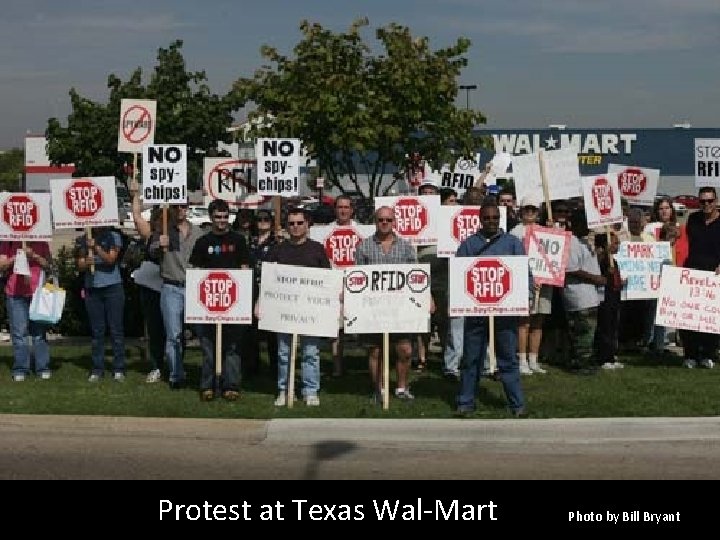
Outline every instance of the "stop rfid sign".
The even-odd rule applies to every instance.
[[[351,228],[345,229],[335,229],[325,240],[324,245],[326,253],[329,259],[335,267],[344,267],[354,265],[355,259],[355,251],[358,244],[361,240],[361,238],[357,231]]]
[[[245,269],[240,270],[222,269],[211,270],[205,269],[188,269],[186,273],[186,287],[185,322],[206,324],[215,323],[248,324],[252,322],[252,271]]]
[[[510,294],[511,290],[511,271],[503,262],[497,259],[488,258],[478,260],[466,271],[465,278],[465,291],[477,304],[484,305],[488,304],[493,305],[500,304],[506,296]]]
[[[0,240],[52,240],[52,229],[50,217],[50,195],[46,193],[12,193],[5,196],[0,203],[0,210],[2,217],[0,224]]]
[[[237,303],[239,294],[238,285],[231,275],[227,272],[219,271],[209,273],[199,284],[199,289],[198,296],[201,304],[210,314],[222,314],[227,312]]]
[[[394,206],[395,222],[395,229],[401,236],[418,237],[428,225],[428,209],[419,199],[413,198],[399,198]]]
[[[602,217],[608,216],[611,212],[615,203],[612,189],[607,178],[601,176],[594,179],[592,187],[592,198],[593,206]]]
[[[64,194],[65,205],[68,211],[78,219],[91,219],[97,216],[102,209],[104,204],[103,190],[96,183],[89,179],[82,179],[71,182]]]

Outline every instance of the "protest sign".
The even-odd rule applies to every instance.
[[[695,187],[711,186],[716,188],[720,188],[720,139],[694,139],[695,177]]]
[[[187,148],[185,144],[175,145],[148,145],[143,147],[143,175],[142,197],[145,204],[187,204]]]
[[[309,230],[309,237],[321,243],[324,247],[329,260],[335,269],[355,265],[355,250],[360,241],[374,234],[375,230],[375,225],[363,225],[355,224],[350,226],[330,225],[313,225]]]
[[[623,287],[623,300],[640,300],[657,298],[660,286],[661,270],[663,266],[672,262],[672,248],[670,242],[621,242],[615,260],[622,278],[627,281]]]
[[[528,262],[535,284],[563,287],[569,252],[569,248],[572,234],[568,231],[534,225],[527,227],[524,239],[524,244],[528,257]]]
[[[680,267],[665,265],[662,269],[655,320],[655,325],[707,333],[720,334],[720,305],[718,301],[718,292],[720,288],[720,277],[713,272],[696,270]]]
[[[256,154],[258,165],[258,173],[257,190],[260,195],[276,195],[287,197],[299,195],[299,185],[301,142],[299,139],[284,139],[278,138],[272,139],[258,138],[256,148]]]
[[[621,194],[626,200],[632,204],[643,206],[653,206],[658,186],[660,173],[659,169],[653,169],[645,167],[608,164],[608,175],[617,179],[617,184]]]
[[[441,205],[438,210],[438,238],[437,257],[454,257],[460,244],[467,238],[481,229],[480,214],[480,206]],[[507,207],[499,205],[500,215],[500,227],[507,232]]]
[[[407,240],[414,245],[436,245],[438,241],[438,217],[440,205],[440,198],[436,195],[417,196],[409,195],[402,196],[382,197],[375,197],[375,210],[384,206],[392,208],[395,216],[394,231],[402,238]]]
[[[17,241],[23,241],[27,240],[38,241],[44,240],[51,241],[53,236],[50,200],[50,193],[13,193],[5,192],[0,195],[0,211],[2,215],[0,222],[0,240]]]
[[[86,178],[74,178],[54,179],[50,180],[52,212],[54,228],[59,229],[102,226],[119,226],[117,196],[114,177],[88,177]]]
[[[271,199],[259,195],[253,183],[256,166],[256,160],[250,160],[223,158],[204,158],[203,163],[203,181],[204,203],[207,207],[215,199],[225,200],[233,208],[256,208]]]
[[[230,324],[251,324],[253,306],[252,291],[253,283],[252,270],[244,269],[187,269],[186,274],[185,301],[185,322],[201,324],[221,323]]]
[[[156,100],[145,100],[121,99],[120,118],[118,136],[118,152],[140,153],[144,145],[150,145],[154,143],[154,137],[156,122]]]
[[[620,192],[617,184],[610,175],[600,175],[591,177],[583,177],[582,182],[585,212],[587,217],[588,227],[592,229],[616,223],[622,223],[624,218],[622,213],[621,198]]]
[[[581,195],[581,185],[578,160],[576,151],[570,148],[563,148],[558,150],[544,151],[543,157],[549,200],[558,200],[567,199]],[[544,193],[541,173],[539,152],[512,157],[512,165],[517,201],[522,200],[527,197],[537,198],[539,193]]]

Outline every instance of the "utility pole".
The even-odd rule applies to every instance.
[[[471,85],[459,85],[458,89],[467,91],[466,92],[466,110],[470,110],[469,103],[469,94],[471,90],[475,90],[479,87],[475,84]]]

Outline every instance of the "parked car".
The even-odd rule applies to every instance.
[[[699,209],[700,205],[698,197],[695,195],[681,195],[674,197],[674,201],[681,204],[685,205],[689,209]]]
[[[212,226],[209,214],[208,208],[203,206],[189,206],[187,214],[187,220],[195,225],[199,226],[204,229],[208,229]]]

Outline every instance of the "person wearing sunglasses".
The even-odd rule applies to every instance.
[[[270,249],[264,262],[316,268],[331,268],[331,264],[321,243],[308,238],[310,215],[306,209],[290,208],[287,215],[286,226],[289,239],[275,245]],[[320,336],[299,336],[302,362],[301,368],[303,385],[302,393],[306,406],[313,407],[320,405],[319,393],[320,387]],[[287,405],[287,396],[290,352],[292,340],[292,334],[277,333],[277,348],[278,376],[277,380],[278,394],[274,404],[279,407]],[[262,314],[256,301],[255,308],[255,316],[260,319]]]
[[[687,219],[686,232],[689,246],[688,255],[684,267],[692,269],[710,271],[720,274],[720,218],[720,213],[717,206],[717,193],[714,187],[706,186],[699,189],[700,210],[692,213]],[[684,365],[688,368],[694,368],[700,366],[709,369],[714,367],[718,344],[718,335],[686,330],[679,330],[684,350]]]

